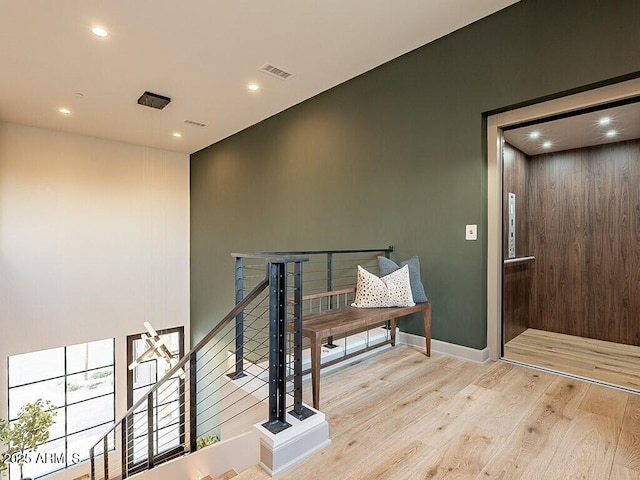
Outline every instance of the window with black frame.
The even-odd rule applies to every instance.
[[[40,399],[51,402],[57,407],[54,422],[49,431],[49,439],[38,447],[37,451],[24,456],[24,477],[36,478],[74,465],[88,459],[91,446],[109,429],[115,418],[115,400],[114,373],[115,363],[114,338],[10,356],[8,360],[8,410],[10,422],[15,422],[23,407]],[[21,477],[18,464],[9,463],[9,480],[17,480]]]
[[[184,354],[184,327],[157,330],[158,335],[171,354],[172,361],[168,362],[165,358],[152,355],[139,363],[134,361],[142,356],[150,347],[143,333],[127,337],[127,365],[135,364],[134,368],[128,370],[127,385],[127,408],[130,409],[137,401],[146,396],[150,388],[158,382]],[[164,457],[169,458],[177,451],[182,451],[185,438],[184,384],[179,372],[163,385],[158,396],[154,396],[154,419],[156,426],[153,439],[154,455],[154,464],[162,461]],[[130,448],[128,454],[128,472],[136,473],[136,467],[146,464],[148,455],[147,402],[144,403],[134,411],[132,427],[128,433],[130,437]]]

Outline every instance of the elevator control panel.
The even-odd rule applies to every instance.
[[[515,258],[516,254],[516,238],[515,234],[516,216],[516,194],[509,192],[508,195],[508,258]]]

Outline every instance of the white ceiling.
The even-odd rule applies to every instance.
[[[192,153],[347,80],[514,3],[519,0],[233,0],[0,0],[0,121],[4,121]],[[162,112],[138,105],[137,98],[146,90],[173,98]],[[284,82],[257,70],[267,62],[295,75]],[[101,25],[111,33],[106,39],[93,36],[90,30],[93,25]],[[250,82],[260,83],[261,90],[250,93],[245,86]],[[71,115],[63,116],[56,111],[62,106],[71,109]],[[204,128],[185,124],[185,119],[208,125]],[[183,133],[181,139],[171,136],[176,131]]]
[[[506,141],[526,154],[530,156],[578,148],[617,142],[640,138],[640,102],[620,106],[610,107],[603,106],[597,110],[549,121],[542,121],[531,125],[504,131],[504,137]],[[604,118],[610,119],[605,125],[599,121]],[[531,137],[531,132],[539,132],[536,138]],[[551,146],[543,146],[548,141]]]

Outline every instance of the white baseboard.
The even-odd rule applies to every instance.
[[[481,350],[437,340],[431,339],[431,349],[436,352],[454,356],[479,363],[485,363],[489,361],[489,351],[488,347]],[[399,331],[396,336],[398,344],[405,344],[420,348],[425,350],[425,338],[422,336]]]

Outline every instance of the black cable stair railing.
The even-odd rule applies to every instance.
[[[263,252],[255,254],[232,254],[236,262],[236,305],[190,352],[181,359],[126,412],[122,419],[111,427],[90,450],[90,480],[123,479],[156,466],[171,459],[187,454],[218,440],[225,440],[225,429],[252,409],[266,408],[264,428],[276,434],[288,428],[287,413],[301,421],[316,413],[302,404],[302,378],[304,373],[302,362],[302,293],[336,288],[355,281],[355,264],[363,264],[374,270],[375,253],[389,257],[389,249],[292,252]],[[303,263],[308,263],[305,273],[303,280]]]
[[[286,418],[288,388],[292,399],[293,407],[290,413],[301,420],[314,413],[302,405],[302,375],[293,376],[291,388],[287,386],[287,358],[301,358],[302,345],[300,308],[287,303],[288,298],[301,299],[302,264],[307,258],[299,256],[277,257],[261,256],[267,267],[260,280],[212,330],[186,355],[181,359],[127,411],[125,415],[90,449],[91,479],[123,479],[173,458],[196,451],[200,445],[208,444],[213,436],[207,432],[220,430],[221,424],[268,400],[268,415],[264,427],[275,434],[289,427]],[[238,331],[233,323],[239,316],[243,319],[240,332],[244,339],[241,351],[235,352],[236,339],[228,340],[229,330]],[[260,358],[266,348],[269,355],[268,367],[247,360],[247,356]],[[294,326],[292,335],[300,339],[291,349],[287,341],[287,323]],[[224,377],[235,384],[231,393],[221,394],[220,385],[228,385]],[[241,379],[231,373],[238,369],[243,372]],[[247,352],[248,341],[256,347]],[[269,393],[262,395],[262,387]]]

